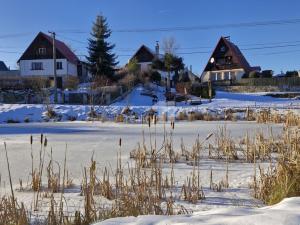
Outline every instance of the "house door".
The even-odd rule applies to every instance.
[[[57,77],[57,88],[62,89],[63,86],[62,77]]]
[[[57,88],[62,89],[62,77],[57,77]],[[55,86],[54,79],[54,77],[51,77],[50,80],[50,86],[53,87]]]

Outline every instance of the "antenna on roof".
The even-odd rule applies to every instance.
[[[159,56],[159,49],[160,51],[159,41],[156,41],[155,52],[157,59]]]
[[[230,40],[230,36],[225,36],[224,38],[228,40],[229,42]]]

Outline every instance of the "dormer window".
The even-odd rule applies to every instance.
[[[46,55],[46,48],[39,48],[38,51],[39,55]]]
[[[232,57],[231,56],[227,56],[226,59],[226,64],[232,64]]]

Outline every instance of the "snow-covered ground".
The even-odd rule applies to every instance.
[[[102,171],[104,167],[114,168],[116,164],[119,137],[122,138],[122,157],[123,163],[130,161],[129,152],[136,147],[138,142],[142,141],[142,133],[144,129],[146,145],[150,143],[148,126],[137,124],[119,124],[108,122],[104,123],[98,122],[71,122],[66,123],[40,123],[18,124],[2,124],[0,128],[0,143],[6,142],[14,186],[18,188],[19,178],[23,180],[23,186],[27,184],[31,168],[30,145],[30,135],[33,135],[35,165],[38,166],[40,133],[44,133],[48,140],[47,152],[45,162],[49,161],[50,150],[52,149],[54,160],[63,165],[64,153],[67,145],[67,167],[70,172],[70,176],[74,179],[75,187],[66,191],[64,198],[69,210],[74,211],[83,207],[83,198],[80,194],[80,182],[82,178],[82,168],[89,166],[91,157],[97,161],[98,172]],[[289,221],[299,221],[299,216],[287,207],[299,208],[299,199],[288,200],[281,205],[265,209],[256,209],[264,205],[253,197],[249,185],[253,175],[253,163],[232,162],[228,164],[229,172],[229,188],[219,192],[214,191],[209,189],[210,171],[213,170],[214,182],[219,182],[225,177],[226,161],[203,158],[200,162],[201,183],[203,187],[206,199],[194,204],[179,200],[180,188],[187,176],[192,173],[192,167],[184,163],[176,163],[173,168],[177,183],[173,195],[177,203],[184,206],[188,211],[194,213],[186,216],[165,217],[145,216],[145,217],[108,220],[106,224],[172,224],[176,222],[183,224],[196,224],[201,222],[205,224],[241,224],[242,218],[249,220],[249,224],[274,224],[270,217],[280,213],[281,225]],[[192,123],[188,122],[176,122],[173,137],[175,151],[180,151],[181,138],[189,150],[199,134],[200,140],[204,140],[209,133],[216,133],[219,127],[226,126],[232,137],[237,140],[243,138],[247,132],[251,135],[260,130],[267,134],[271,127],[274,135],[282,130],[282,125],[274,125],[258,124],[254,122],[211,122],[197,121]],[[0,146],[0,168],[2,180],[0,194],[9,193],[7,171],[3,148]],[[16,197],[28,207],[32,205],[33,194],[29,192],[15,192]],[[163,124],[158,124],[156,136],[158,145],[163,142]],[[49,202],[48,197],[43,200],[44,210],[48,210],[48,205],[44,202]],[[167,164],[163,169],[164,173],[170,173],[170,168]],[[207,144],[214,142],[212,137]],[[154,128],[152,128],[152,137],[154,138]],[[261,163],[262,168],[269,165]],[[101,204],[107,201],[101,198]],[[170,127],[167,123],[167,130],[170,131]],[[61,195],[57,194],[58,201]],[[285,215],[289,220],[284,220]]]
[[[164,113],[168,113],[168,116],[175,117],[178,113],[183,111],[188,112],[192,111],[205,113],[214,112],[223,113],[224,109],[233,108],[244,108],[248,107],[256,109],[265,108],[280,109],[278,110],[294,109],[299,112],[300,106],[300,100],[276,98],[264,96],[265,93],[248,94],[242,93],[217,92],[216,97],[210,104],[208,100],[202,99],[203,105],[191,106],[182,102],[177,104],[177,106],[166,106],[164,95],[164,89],[161,87],[155,87],[152,93],[157,96],[158,102],[154,103],[153,98],[142,94],[147,92],[143,87],[138,86],[125,98],[109,106],[95,106],[96,112],[107,118],[114,118],[116,115],[121,113],[125,106],[129,106],[136,114],[140,116],[151,108],[157,111],[158,115],[160,116]],[[32,105],[16,104],[12,105],[8,104],[0,104],[0,123],[4,123],[8,121],[21,123],[25,121],[34,122],[43,122],[45,118],[46,105]],[[81,105],[54,105],[53,108],[56,113],[61,116],[61,121],[66,121],[75,119],[79,121],[84,121],[88,119],[88,114],[90,111],[91,106]]]
[[[119,138],[122,138],[122,159],[124,163],[130,161],[129,154],[142,140],[142,132],[145,131],[146,144],[149,145],[149,130],[147,125],[104,122],[86,122],[91,106],[73,105],[57,105],[53,106],[54,111],[61,117],[61,122],[76,118],[77,122],[47,123],[35,123],[44,122],[46,106],[42,105],[17,105],[0,104],[0,143],[6,142],[14,187],[19,188],[19,179],[22,179],[24,187],[28,182],[31,169],[30,144],[30,135],[33,135],[34,164],[38,165],[41,132],[47,136],[48,142],[47,153],[45,159],[48,163],[51,149],[53,153],[53,157],[59,164],[63,165],[65,148],[67,151],[67,168],[75,184],[74,188],[67,190],[64,196],[65,201],[68,205],[68,210],[74,211],[83,207],[83,198],[80,194],[80,185],[83,167],[89,166],[92,157],[97,163],[98,173],[105,167],[115,168],[116,162]],[[210,173],[213,169],[215,183],[224,179],[227,164],[223,161],[204,158],[200,162],[201,184],[205,193],[206,199],[193,204],[179,200],[180,188],[187,176],[191,174],[192,167],[184,163],[175,163],[174,172],[177,183],[173,194],[177,204],[184,206],[191,214],[187,215],[167,217],[163,216],[145,216],[113,219],[102,222],[105,224],[190,224],[289,224],[300,224],[300,198],[287,199],[277,205],[270,207],[258,208],[264,206],[260,201],[254,199],[249,184],[252,179],[254,169],[252,163],[232,162],[228,163],[229,175],[229,187],[221,192],[217,192],[209,189]],[[112,118],[121,112],[128,105],[139,117],[151,108],[157,111],[159,116],[165,113],[174,117],[180,112],[196,111],[201,112],[222,112],[228,108],[261,108],[268,107],[281,110],[292,109],[296,112],[300,111],[300,100],[275,98],[264,96],[264,93],[249,94],[218,92],[212,103],[202,99],[203,104],[198,106],[191,106],[181,102],[176,106],[166,106],[164,99],[164,90],[159,87],[152,92],[157,96],[158,102],[153,105],[152,97],[145,95],[150,93],[138,86],[124,99],[109,106],[95,106],[96,112],[108,118]],[[274,135],[282,130],[283,126],[279,124],[258,124],[254,122],[196,121],[192,122],[176,122],[173,137],[174,150],[180,151],[181,138],[187,148],[191,149],[198,135],[203,141],[209,133],[216,133],[219,127],[226,126],[235,140],[240,140],[247,132],[251,135],[260,130],[266,135],[271,128]],[[2,144],[0,148],[0,195],[9,194],[8,177],[5,157]],[[29,208],[32,204],[32,192],[16,192],[15,196]],[[164,123],[158,123],[156,136],[158,144],[162,143]],[[46,203],[49,199],[42,199],[44,211],[49,207]],[[164,173],[170,174],[170,169],[168,165],[163,168]],[[9,120],[17,122],[21,124],[5,124]],[[270,163],[260,163],[261,168],[267,167]],[[107,201],[102,198],[101,204]],[[152,127],[152,134],[154,139],[154,131]],[[171,129],[167,123],[167,130]],[[27,121],[34,123],[21,123]],[[207,144],[213,141],[209,140]]]
[[[116,162],[119,138],[123,138],[122,145],[123,158],[125,162],[129,160],[129,154],[137,145],[137,143],[142,141],[142,133],[144,129],[146,140],[146,144],[149,144],[149,132],[148,125],[134,124],[120,124],[108,122],[72,122],[54,123],[51,122],[47,123],[0,124],[0,171],[6,171],[7,169],[3,149],[3,142],[7,142],[14,183],[18,184],[19,177],[26,181],[31,169],[30,144],[30,135],[33,135],[33,147],[36,163],[38,162],[38,156],[40,148],[40,134],[42,133],[48,138],[48,151],[52,147],[53,156],[58,162],[63,163],[65,149],[67,144],[68,157],[67,163],[72,172],[72,177],[82,177],[82,167],[89,165],[92,154],[100,167],[110,165],[114,166]],[[278,124],[274,125],[258,124],[255,122],[234,122],[214,121],[210,122],[200,121],[194,121],[193,123],[187,122],[176,122],[173,136],[174,146],[179,151],[182,138],[188,148],[192,147],[199,134],[200,140],[204,140],[209,133],[217,133],[219,128],[225,126],[229,129],[232,136],[237,139],[243,138],[246,133],[253,133],[262,129],[266,134],[271,126],[274,133],[281,131],[282,125]],[[163,123],[157,124],[157,143],[162,143],[163,139]],[[3,178],[6,173],[1,172]],[[169,130],[170,126],[168,122],[167,129]],[[204,170],[210,171],[209,167]],[[49,156],[45,156],[47,161]],[[186,167],[181,164],[181,168]],[[239,181],[235,181],[238,186]],[[217,167],[222,164],[218,163]],[[154,128],[150,131],[154,132]],[[244,164],[241,166],[248,166]],[[244,177],[242,175],[237,177]]]
[[[296,225],[300,224],[300,197],[285,199],[282,202],[270,207],[256,208],[247,208],[233,207],[204,211],[191,214],[193,215],[169,216],[145,216],[121,218],[110,219],[94,225],[113,225],[117,224],[128,225],[168,225],[172,224],[176,225],[191,224],[220,225]]]

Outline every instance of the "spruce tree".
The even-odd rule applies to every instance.
[[[111,53],[115,45],[111,44],[107,41],[111,34],[111,30],[109,29],[108,24],[105,17],[101,15],[98,15],[95,22],[94,22],[91,34],[92,37],[88,40],[89,44],[88,49],[89,56],[87,57],[90,67],[90,72],[92,73],[94,80],[101,78],[106,78],[113,79],[114,72],[115,72],[114,68],[117,64],[115,54]]]

